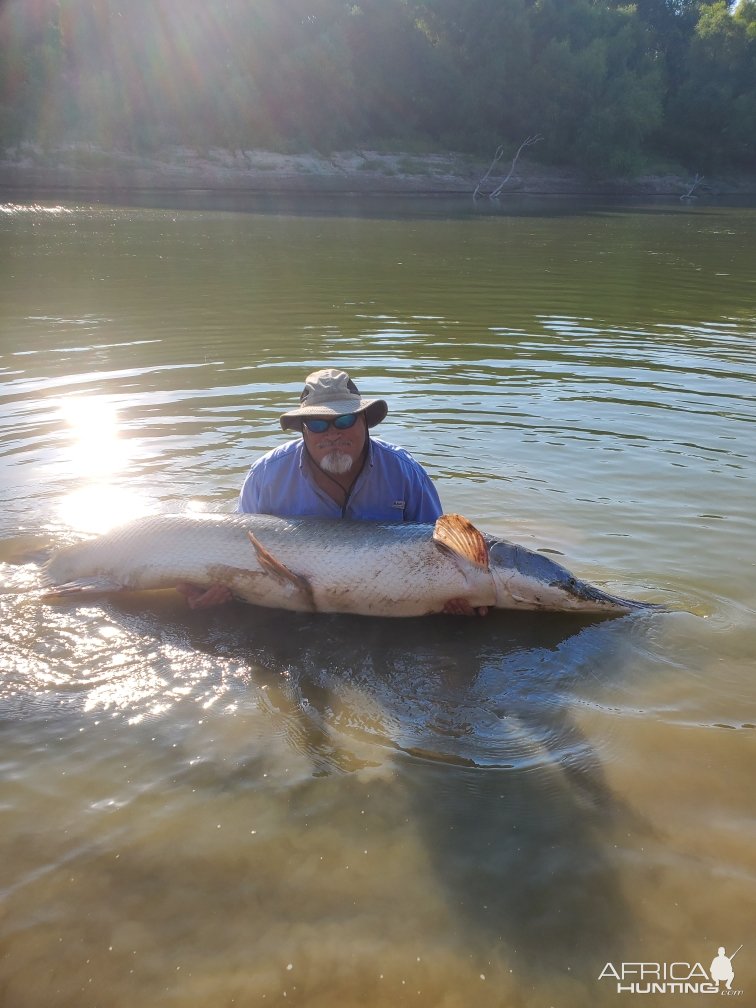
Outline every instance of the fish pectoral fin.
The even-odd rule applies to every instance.
[[[257,555],[258,560],[264,572],[275,578],[279,583],[292,585],[303,597],[312,611],[316,611],[316,606],[311,584],[305,576],[294,573],[263,546],[251,531],[247,531],[247,535]]]
[[[49,602],[70,599],[74,600],[78,597],[99,595],[122,591],[126,590],[124,585],[106,576],[93,576],[75,580],[59,585],[55,585],[45,589],[41,595],[42,601]]]
[[[435,545],[440,548],[449,551],[483,569],[489,569],[489,553],[487,544],[483,535],[469,520],[458,514],[446,514],[439,517],[435,525],[432,538]]]

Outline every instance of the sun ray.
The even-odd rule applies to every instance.
[[[61,412],[69,433],[66,455],[66,468],[75,481],[74,487],[63,497],[60,507],[60,516],[66,524],[77,531],[99,533],[147,511],[147,499],[126,483],[132,457],[133,442],[123,437],[116,408],[109,398],[99,395],[73,397],[61,403]]]

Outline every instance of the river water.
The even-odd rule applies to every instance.
[[[0,1003],[6,1008],[275,1005],[475,1008],[697,1003],[692,993],[618,994],[616,972],[638,983],[637,963],[688,964],[695,985],[724,945],[744,1004],[756,997],[756,828],[753,769],[756,752],[756,462],[756,209],[740,206],[540,201],[250,199],[195,194],[107,203],[7,196],[0,208],[0,576],[0,754],[3,827],[0,842]],[[611,592],[661,602],[669,611],[606,620],[499,612],[484,619],[391,620],[290,614],[236,605],[192,614],[175,593],[148,593],[54,607],[39,601],[40,565],[51,549],[145,511],[230,511],[249,462],[284,440],[276,416],[295,402],[309,370],[334,365],[350,370],[364,394],[387,398],[391,411],[379,434],[408,448],[434,477],[446,510],[462,512],[483,529],[545,552]]]

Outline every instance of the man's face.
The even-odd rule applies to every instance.
[[[367,427],[364,414],[358,414],[355,424],[348,429],[339,429],[331,424],[323,433],[313,433],[303,426],[302,432],[307,449],[316,464],[327,472],[338,473],[346,473],[359,462],[366,443],[367,435]]]

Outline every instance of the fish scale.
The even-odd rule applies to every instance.
[[[185,580],[202,587],[224,584],[240,599],[252,604],[298,611],[337,612],[390,617],[426,615],[441,612],[450,599],[464,599],[473,607],[622,613],[649,605],[612,596],[579,579],[545,556],[482,533],[460,515],[443,515],[435,525],[367,522],[233,514],[179,515],[142,517],[96,538],[59,550],[44,567],[48,598],[76,597],[86,593],[169,588]]]

